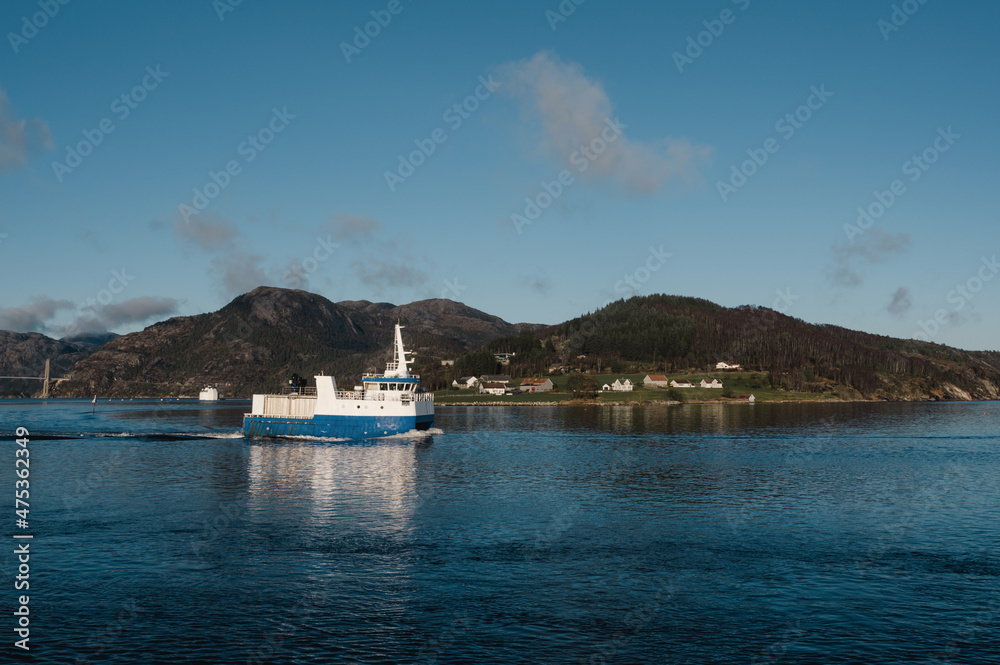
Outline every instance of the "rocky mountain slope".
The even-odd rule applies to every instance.
[[[364,301],[332,302],[321,296],[299,290],[262,287],[238,297],[217,312],[173,318],[114,340],[72,368],[71,381],[59,385],[57,396],[195,396],[204,385],[215,385],[224,397],[247,397],[254,392],[279,389],[293,372],[308,377],[321,372],[333,373],[343,385],[352,385],[364,370],[382,370],[390,356],[393,325],[398,321],[406,326],[406,345],[417,354],[417,369],[434,370],[444,358],[452,358],[489,340],[524,328],[450,300],[427,300],[400,306]]]
[[[969,352],[946,346],[869,334],[829,325],[814,325],[762,307],[726,308],[701,299],[656,295],[617,301],[600,310],[554,326],[512,323],[450,300],[432,299],[401,305],[363,301],[334,302],[306,291],[262,287],[240,296],[215,313],[173,318],[104,343],[105,338],[56,340],[39,335],[0,332],[0,374],[40,376],[46,356],[53,359],[53,376],[68,375],[72,380],[53,386],[53,395],[70,397],[195,396],[204,385],[216,385],[224,397],[244,398],[256,392],[279,390],[294,372],[306,377],[322,372],[334,374],[341,386],[353,386],[363,371],[381,371],[391,355],[392,329],[397,321],[406,326],[405,342],[417,355],[414,367],[429,389],[443,389],[457,374],[508,373],[518,376],[539,375],[554,365],[573,371],[598,370],[634,373],[710,372],[718,360],[739,363],[780,389],[832,394],[849,399],[922,400],[1000,399],[1000,352]],[[9,384],[12,394],[41,394],[40,381]],[[495,353],[517,351],[509,367],[497,367]],[[457,359],[455,367],[441,367],[442,359]]]
[[[38,333],[18,333],[0,330],[0,376],[19,376],[39,377],[44,374],[45,359],[50,359],[50,377],[61,377],[78,362],[89,356],[107,341],[118,336],[113,334],[74,337],[57,340]],[[0,397],[27,397],[41,394],[42,382],[37,380],[0,379]]]

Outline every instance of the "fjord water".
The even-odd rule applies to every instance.
[[[9,468],[14,470],[14,428],[30,429],[31,658],[34,662],[155,663],[641,663],[994,662],[1000,601],[1000,405],[996,403],[900,404],[792,404],[501,408],[439,406],[435,430],[427,434],[355,442],[244,440],[239,430],[246,403],[98,402],[95,415],[90,401],[26,400],[0,403]],[[17,565],[8,545],[2,574],[13,580]],[[14,498],[8,491],[8,534],[15,533]],[[2,607],[12,608],[18,594],[7,584]],[[16,652],[9,613],[5,653]]]

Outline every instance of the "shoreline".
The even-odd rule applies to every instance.
[[[836,404],[869,403],[922,404],[953,403],[995,402],[1000,400],[996,399],[952,400],[890,400],[868,399],[835,399],[819,400],[797,399],[785,399],[781,400],[759,400],[755,402],[749,402],[745,400],[693,400],[689,401],[653,400],[644,401],[600,402],[581,400],[546,401],[532,402],[527,401],[511,402],[435,402],[435,408],[454,406],[480,406],[493,407],[497,406],[526,407],[544,406],[548,407],[571,406],[632,406],[663,405],[702,405],[713,404],[736,405],[777,404]]]

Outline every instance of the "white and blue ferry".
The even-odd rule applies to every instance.
[[[251,413],[244,415],[243,430],[246,437],[293,437],[302,436],[344,438],[376,437],[427,429],[433,427],[434,411],[433,393],[423,391],[419,385],[419,376],[410,374],[408,365],[412,363],[404,349],[401,332],[402,326],[395,325],[394,358],[388,363],[384,374],[367,374],[362,377],[362,384],[351,391],[338,390],[333,376],[321,375],[315,377],[316,389],[293,387],[291,394],[254,394]]]

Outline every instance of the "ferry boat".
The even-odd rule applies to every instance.
[[[385,374],[364,374],[361,385],[350,391],[338,390],[334,376],[322,375],[315,376],[316,388],[304,388],[294,379],[290,394],[253,394],[252,412],[244,415],[243,430],[246,437],[285,437],[306,436],[356,439],[391,435],[416,430],[425,430],[433,427],[434,411],[433,394],[420,388],[420,376],[409,373],[409,365],[414,361],[407,358],[402,339],[402,325],[395,325],[394,358],[387,364]]]
[[[207,386],[199,392],[199,401],[219,401],[219,392],[216,387],[211,386]]]

